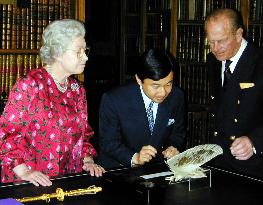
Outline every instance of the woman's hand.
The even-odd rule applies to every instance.
[[[14,168],[13,170],[17,176],[23,180],[28,181],[32,183],[36,186],[40,186],[38,185],[45,186],[51,186],[52,184],[52,183],[49,178],[50,177],[38,171],[33,170],[29,170],[27,166],[23,163],[15,167]]]
[[[91,176],[95,176],[98,177],[102,176],[103,173],[105,173],[105,169],[99,165],[95,164],[93,160],[94,159],[89,158],[85,158],[83,162],[84,163],[83,166],[83,170],[84,170],[90,173]]]

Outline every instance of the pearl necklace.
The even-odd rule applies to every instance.
[[[68,80],[67,78],[61,83],[58,81],[52,72],[52,68],[51,67],[47,65],[46,68],[46,70],[50,75],[53,79],[58,90],[63,93],[67,90],[68,84]]]

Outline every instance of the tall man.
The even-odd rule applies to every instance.
[[[263,158],[262,154],[263,148],[263,53],[261,49],[255,47],[243,38],[243,28],[242,19],[238,12],[231,9],[219,9],[212,12],[205,20],[205,29],[207,38],[211,51],[207,58],[207,64],[209,72],[211,88],[212,112],[212,116],[215,120],[214,142],[222,146],[224,153],[216,162],[220,166],[247,174],[259,177],[263,176]]]
[[[136,81],[132,82],[108,92],[103,95],[100,107],[99,117],[100,121],[100,151],[99,161],[106,168],[110,168],[122,166],[138,166],[162,157],[168,158],[178,153],[183,148],[185,132],[184,95],[173,83],[174,75],[172,62],[168,55],[163,51],[156,49],[150,49],[143,54],[140,58],[140,63],[135,76]]]

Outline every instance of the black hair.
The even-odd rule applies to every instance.
[[[150,49],[146,51],[140,56],[139,63],[136,74],[137,74],[138,78],[142,81],[147,78],[157,81],[168,76],[171,71],[173,71],[173,65],[172,60],[167,52],[163,50],[159,49]]]

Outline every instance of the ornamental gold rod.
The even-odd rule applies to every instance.
[[[62,201],[63,201],[65,196],[76,196],[90,194],[95,194],[98,192],[102,191],[102,189],[101,187],[97,187],[94,185],[91,186],[85,189],[81,189],[66,191],[64,192],[62,188],[58,188],[56,189],[56,193],[46,194],[41,195],[41,196],[30,197],[26,197],[19,199],[15,199],[18,201],[24,203],[24,202],[28,202],[40,200],[45,200],[46,202],[50,202],[50,199],[53,198],[57,198],[57,200]]]

